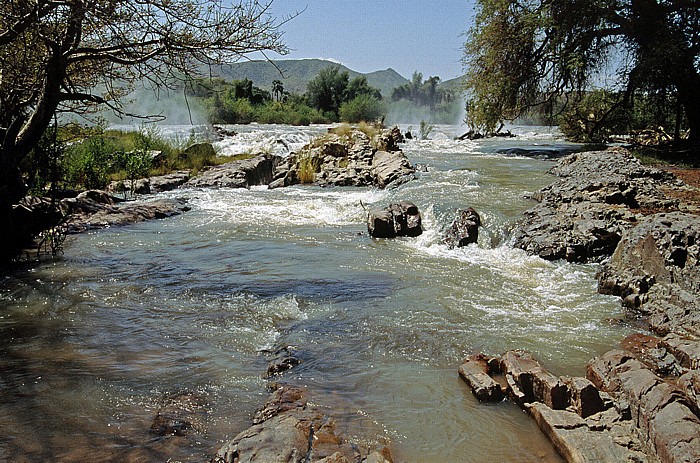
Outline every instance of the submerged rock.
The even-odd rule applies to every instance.
[[[150,427],[150,433],[159,436],[173,435],[178,436],[183,436],[190,430],[202,427],[202,423],[206,414],[205,407],[205,403],[202,397],[192,393],[182,393],[165,398],[163,406],[159,410]]]
[[[401,236],[407,236],[414,237],[422,234],[422,222],[421,215],[416,205],[407,201],[403,201],[399,203],[393,203],[382,209],[377,208],[369,210],[367,221],[368,233],[375,238],[393,238]]]
[[[266,404],[255,415],[252,426],[224,445],[209,463],[234,463],[245,462],[276,463],[327,462],[390,463],[392,459],[388,448],[373,449],[366,445],[351,442],[340,436],[332,419],[308,404],[306,393],[303,389],[291,386],[282,386],[275,390]]]

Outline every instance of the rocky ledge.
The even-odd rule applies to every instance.
[[[392,463],[391,455],[388,448],[373,449],[363,444],[350,442],[338,434],[334,421],[309,404],[304,389],[292,386],[278,386],[264,406],[255,415],[252,426],[239,434],[220,449],[210,463],[237,463],[241,462],[286,463],[316,462],[331,463]]]
[[[604,151],[577,153],[564,158],[549,171],[560,179],[531,196],[540,202],[525,213],[525,218],[514,230],[514,245],[548,260],[564,259],[571,262],[583,262],[602,259],[612,254],[625,231],[635,227],[640,220],[650,213],[661,211],[675,211],[698,212],[697,206],[683,203],[667,194],[669,190],[680,190],[690,188],[672,174],[665,171],[643,166],[624,149],[611,149]]]
[[[586,377],[556,377],[528,353],[520,351],[509,351],[499,357],[488,357],[481,354],[468,357],[459,369],[460,376],[467,382],[478,399],[484,401],[497,401],[507,396],[530,414],[566,462],[638,462],[700,462],[700,420],[698,416],[700,392],[700,373],[697,368],[700,357],[700,343],[675,339],[664,341],[650,336],[634,335],[622,342],[627,349],[614,350],[588,363]]]
[[[358,129],[351,129],[347,135],[341,135],[330,132],[326,136],[312,142],[280,163],[275,172],[274,180],[270,185],[271,189],[302,183],[312,183],[322,186],[373,186],[384,188],[397,185],[413,179],[416,171],[398,146],[405,140],[397,126],[370,137],[366,133]]]
[[[60,206],[63,214],[69,218],[65,224],[67,233],[78,233],[93,229],[106,228],[111,226],[124,225],[154,219],[170,217],[189,210],[185,199],[160,199],[148,201],[125,201],[104,191],[96,190],[88,190],[75,197],[62,200]]]
[[[533,196],[541,202],[526,213],[526,218],[515,230],[515,245],[546,259],[563,259],[576,262],[603,260],[598,276],[599,292],[620,296],[627,316],[647,321],[650,329],[659,335],[635,334],[624,340],[621,346],[588,363],[586,378],[556,378],[525,354],[506,354],[499,360],[470,357],[459,370],[481,400],[508,395],[528,410],[567,461],[623,461],[698,462],[700,458],[700,221],[697,189],[687,185],[668,172],[644,167],[623,149],[573,154],[562,160],[550,171],[560,179]],[[499,370],[505,375],[503,387],[492,378]],[[517,362],[509,362],[514,356],[521,359]]]

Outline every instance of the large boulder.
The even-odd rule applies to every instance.
[[[239,160],[217,166],[211,167],[203,171],[197,176],[189,180],[185,185],[189,187],[206,187],[247,188],[257,185],[267,185],[273,180],[275,168],[281,162],[282,158],[278,156],[266,154],[262,154],[252,158],[243,160]]]
[[[374,208],[369,211],[367,221],[368,233],[375,238],[393,238],[401,236],[407,236],[414,237],[422,234],[422,222],[421,215],[416,205],[407,201],[403,201],[398,203],[393,203],[384,208]]]
[[[366,133],[358,129],[353,129],[344,134],[330,133],[309,143],[300,150],[279,163],[269,187],[274,188],[303,183],[310,183],[322,186],[373,186],[385,188],[399,185],[414,178],[415,169],[397,145],[404,140],[396,127],[376,135],[371,140]]]
[[[476,243],[478,239],[478,229],[481,224],[481,219],[478,213],[471,207],[464,210],[457,210],[455,218],[450,226],[446,231],[443,237],[443,242],[450,248],[467,246],[469,244]]]
[[[679,208],[678,200],[667,197],[663,191],[668,187],[682,187],[683,183],[668,172],[643,166],[625,150],[611,149],[611,150],[580,153],[573,154],[562,159],[550,172],[560,178],[532,196],[540,202],[525,213],[525,219],[514,229],[514,241],[516,246],[548,260],[564,259],[573,262],[583,262],[603,259],[613,253],[624,232],[632,228],[650,211],[669,211]]]

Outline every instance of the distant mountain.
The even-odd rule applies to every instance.
[[[366,74],[359,73],[333,61],[317,59],[301,59],[299,60],[275,60],[271,62],[262,60],[246,61],[225,65],[212,69],[212,75],[230,80],[241,80],[247,78],[251,80],[255,86],[267,90],[271,90],[273,80],[280,80],[283,84],[285,90],[297,93],[305,93],[308,82],[316,76],[320,70],[328,67],[337,66],[341,71],[347,71],[351,79],[364,75],[370,85],[380,90],[385,97],[389,97],[393,88],[410,82],[391,68]]]

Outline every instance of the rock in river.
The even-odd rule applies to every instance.
[[[367,223],[369,235],[375,238],[393,238],[401,236],[409,236],[414,237],[422,234],[422,222],[421,215],[416,205],[407,201],[403,201],[398,203],[392,203],[388,207],[371,209],[368,214]]]

